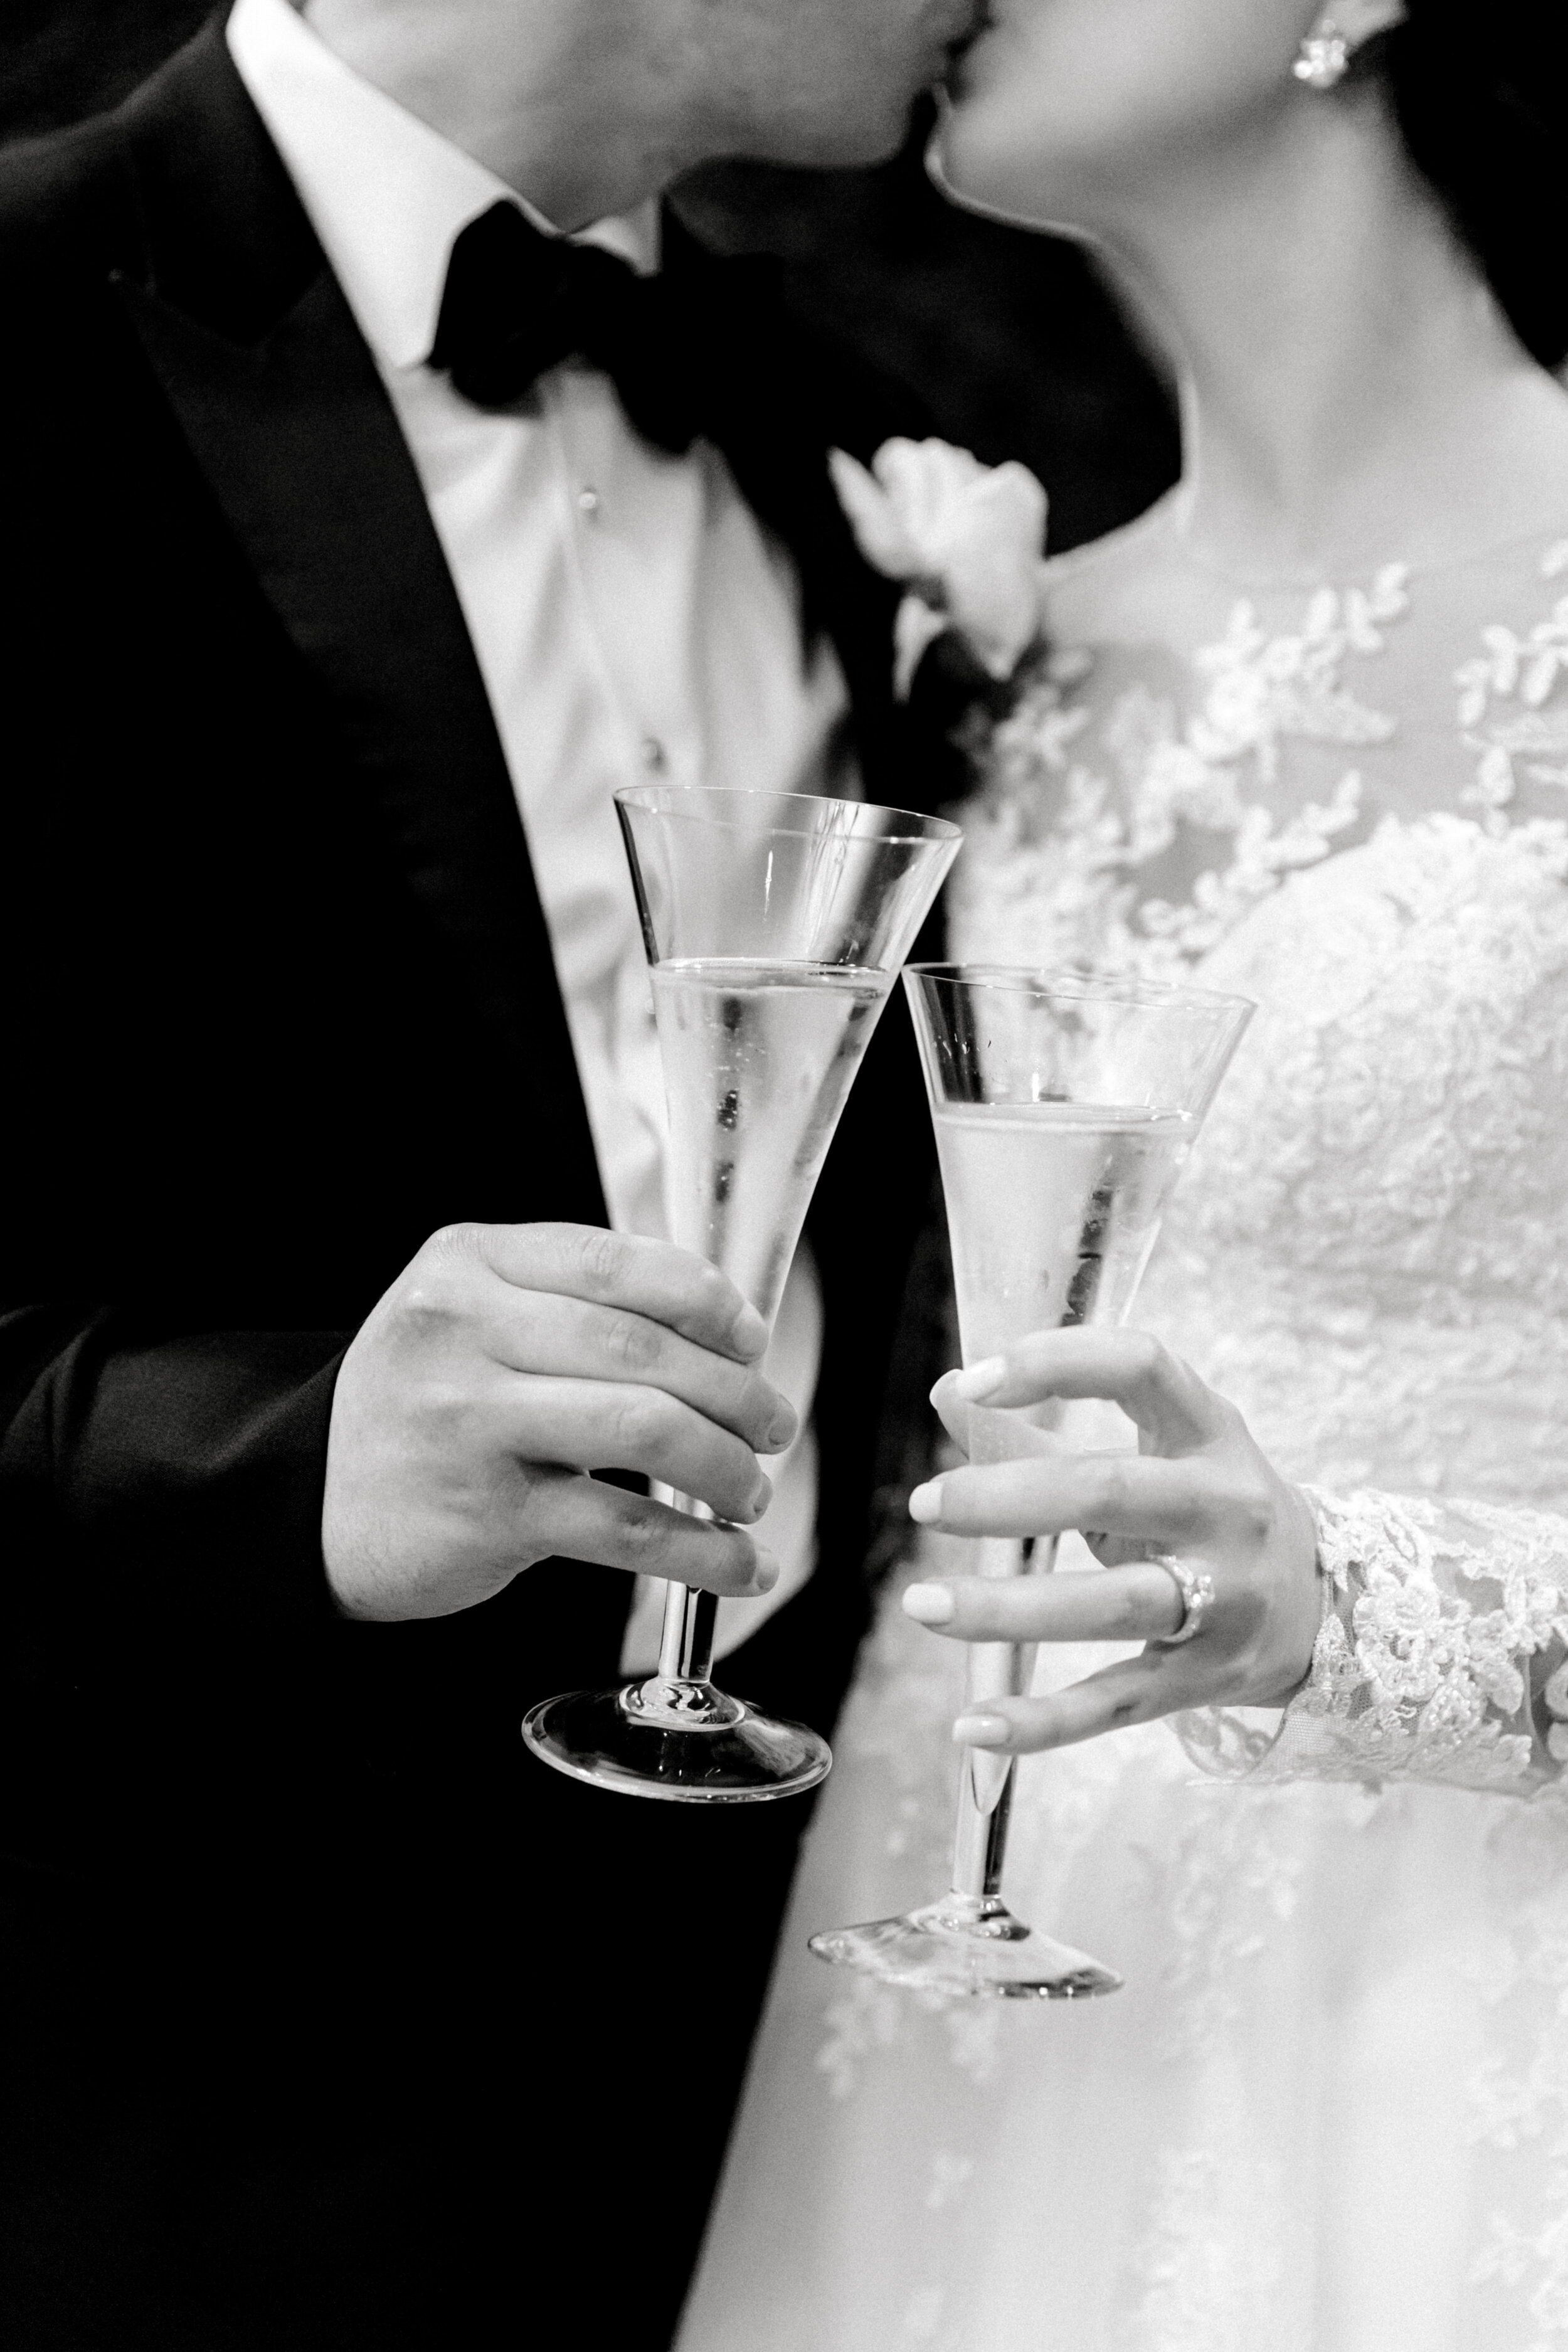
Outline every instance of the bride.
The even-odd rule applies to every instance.
[[[965,824],[952,951],[1034,965],[1084,959],[1248,993],[1262,1005],[1175,1200],[1133,1335],[1053,1334],[963,1381],[1001,1402],[1073,1389],[1112,1396],[1140,1423],[1142,1457],[951,1471],[917,1496],[921,1553],[868,1647],[805,1864],[682,2352],[1543,2352],[1568,2344],[1568,398],[1551,373],[1568,351],[1568,21],[1542,0],[1340,0],[1328,19],[1298,0],[997,0],[944,131],[943,173],[961,202],[1089,236],[1183,373],[1187,459],[1182,485],[1138,525],[1047,566],[1049,666],[1005,730]],[[1034,1694],[964,1724],[965,1739],[1026,1751],[1008,1887],[1022,1915],[1118,1966],[1127,1990],[1074,2009],[918,2003],[804,1956],[814,1929],[900,1910],[942,1885],[964,1635],[999,1631],[1047,1641]],[[964,1534],[1089,1526],[1105,1570],[985,1592],[964,1581]],[[1163,1648],[1184,1606],[1163,1553],[1214,1587],[1194,1638]],[[1155,1646],[1078,1647],[1116,1632]]]

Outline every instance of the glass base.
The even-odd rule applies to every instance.
[[[904,1988],[940,1994],[1026,2000],[1073,2000],[1112,1992],[1121,1988],[1122,1979],[1082,1952],[1026,1927],[998,1896],[974,1897],[951,1893],[943,1899],[908,1915],[825,1932],[810,1938],[810,1950],[819,1958]]]
[[[807,1727],[768,1717],[706,1684],[656,1678],[616,1691],[567,1694],[534,1706],[522,1723],[522,1739],[539,1759],[573,1778],[621,1793],[680,1803],[731,1804],[771,1801],[805,1792],[825,1780],[832,1765],[828,1744]]]

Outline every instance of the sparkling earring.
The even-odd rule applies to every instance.
[[[1292,68],[1295,78],[1317,92],[1331,91],[1342,79],[1350,64],[1351,50],[1345,36],[1339,30],[1331,16],[1324,14],[1314,31],[1303,39]]]

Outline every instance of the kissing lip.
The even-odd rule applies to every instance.
[[[976,5],[968,12],[963,26],[945,45],[948,75],[958,71],[970,49],[995,25],[990,0],[976,0]]]

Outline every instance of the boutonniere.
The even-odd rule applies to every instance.
[[[969,453],[935,438],[917,443],[897,437],[883,444],[868,468],[840,450],[829,453],[832,479],[863,554],[875,570],[907,587],[894,624],[894,685],[899,699],[907,699],[921,659],[936,640],[952,635],[994,687],[1012,686],[1041,644],[1041,577],[1047,511],[1047,491],[1029,469],[1016,461],[988,468]],[[1006,696],[987,695],[991,716],[1000,718]]]

